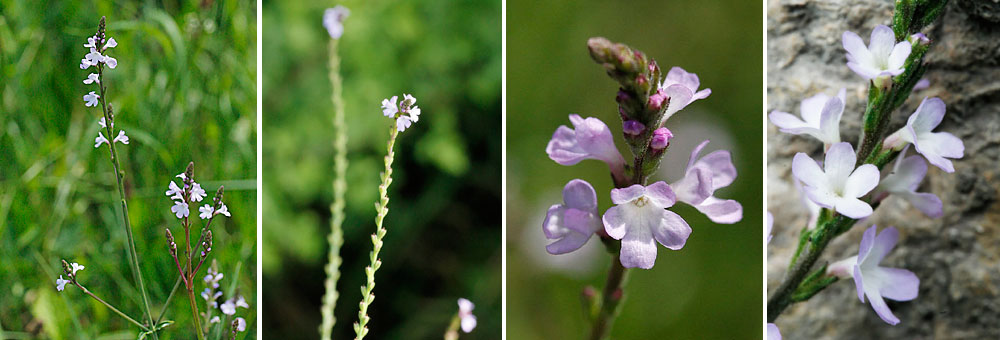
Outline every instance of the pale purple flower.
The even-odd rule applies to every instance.
[[[327,30],[332,39],[339,39],[342,35],[344,31],[343,25],[343,21],[349,16],[350,12],[347,8],[341,5],[339,5],[333,8],[329,8],[325,10],[323,18],[323,25]]]
[[[230,299],[226,301],[220,306],[220,310],[221,310],[223,314],[230,315],[234,315],[236,312],[236,306],[234,300]]]
[[[56,287],[58,291],[63,291],[66,284],[72,282],[69,280],[64,280],[62,277],[62,275],[60,275],[56,282]]]
[[[916,190],[925,176],[928,168],[926,162],[919,156],[914,155],[906,158],[897,160],[891,173],[881,180],[873,195],[876,199],[880,199],[889,194],[901,197],[928,216],[935,219],[943,215],[942,202],[937,196],[931,193],[918,193]]]
[[[197,202],[199,202],[203,200],[207,195],[206,191],[202,188],[200,184],[196,182],[192,184],[191,192],[190,190],[191,196],[191,200]]]
[[[93,147],[98,148],[101,144],[108,143],[110,142],[104,137],[102,132],[100,130],[99,132],[99,136],[95,138],[95,146]]]
[[[220,207],[216,212],[215,210],[215,214],[222,214],[228,217],[231,217],[231,215],[229,211],[228,212],[228,208],[225,203],[220,203]]]
[[[543,224],[543,231],[547,239],[556,241],[546,246],[546,250],[551,254],[562,254],[574,251],[583,246],[603,225],[598,214],[598,210],[596,192],[588,182],[580,179],[574,179],[567,183],[563,190],[563,204],[552,205],[549,209]]]
[[[392,96],[391,99],[383,99],[381,106],[384,116],[389,117],[394,117],[397,112],[398,114],[398,107],[397,103],[398,96]]]
[[[846,90],[842,88],[834,98],[822,93],[801,101],[800,108],[801,119],[789,113],[775,110],[769,114],[769,120],[783,132],[798,135],[805,134],[818,139],[828,146],[840,142],[839,124],[845,107]]]
[[[913,144],[917,152],[923,155],[930,163],[947,172],[954,172],[953,164],[948,158],[962,158],[964,154],[964,145],[961,139],[947,132],[931,132],[942,122],[946,109],[944,102],[939,98],[925,98],[913,114],[909,117],[906,126],[887,137],[885,143],[887,147],[900,147],[907,142]]]
[[[804,153],[798,153],[794,156],[792,169],[794,176],[804,184],[804,191],[811,200],[822,207],[834,210],[850,218],[857,219],[869,216],[873,210],[869,204],[859,199],[873,189],[878,183],[880,176],[878,168],[871,164],[864,164],[855,169],[856,156],[852,146],[846,142],[840,142],[832,145],[827,152],[823,169],[811,158]]]
[[[106,121],[104,117],[101,117],[98,122],[101,127],[103,128],[107,128]]]
[[[475,315],[472,314],[472,310],[474,309],[474,304],[470,301],[464,298],[459,298],[458,301],[459,310],[458,314],[460,318],[461,322],[461,327],[464,332],[467,333],[471,332],[477,325],[477,321]]]
[[[896,43],[892,29],[884,25],[879,25],[872,31],[869,43],[867,47],[858,35],[849,31],[845,31],[842,36],[843,46],[848,53],[847,57],[848,61],[847,66],[856,73],[864,78],[869,80],[900,75],[904,70],[904,64],[911,51],[911,44],[907,41]]]
[[[664,182],[660,181],[645,187],[638,183],[626,188],[612,189],[611,197],[616,206],[609,208],[602,217],[605,230],[610,237],[621,241],[620,263],[627,268],[637,267],[645,269],[652,269],[657,253],[657,249],[654,239],[667,248],[677,250],[682,249],[692,230],[684,219],[675,213],[665,209],[674,205],[676,198],[670,186]]]
[[[668,72],[665,78],[658,86],[658,93],[665,96],[664,100],[669,100],[669,102],[663,116],[660,121],[661,125],[674,114],[696,100],[707,98],[711,93],[711,89],[698,90],[700,83],[698,76],[694,73],[690,73],[679,67],[673,67]]]
[[[219,288],[219,283],[224,277],[223,273],[218,272],[211,267],[209,267],[207,271],[207,275],[202,279],[206,284],[210,284],[213,288]]]
[[[768,323],[767,326],[767,340],[780,340],[783,338],[782,337],[778,328],[775,323]]]
[[[236,301],[235,304],[237,307],[249,308],[249,306],[244,297],[243,296],[239,296]]]
[[[95,36],[89,37],[87,39],[87,43],[83,45],[86,48],[92,49],[96,49],[97,42],[98,39],[96,35]]]
[[[406,131],[404,130],[409,127],[413,124],[412,123],[411,119],[407,116],[401,116],[397,118],[396,117],[396,122],[397,130],[400,132]]]
[[[212,289],[206,288],[201,294],[202,298],[206,300],[206,304],[214,308],[218,308],[218,304],[217,299],[222,296],[222,291],[217,291],[213,293]]]
[[[419,120],[419,116],[421,113],[421,109],[417,106],[413,105],[407,112],[409,115],[410,119],[412,122],[416,122]]]
[[[81,68],[84,69],[88,68],[91,66],[95,66],[104,61],[104,56],[94,48],[91,48],[90,53],[86,54],[81,62]]]
[[[84,85],[85,84],[100,83],[99,76],[99,75],[94,73],[90,73],[87,78],[88,79],[83,80]]]
[[[117,61],[116,59],[109,56],[104,56],[102,62],[104,62],[109,68],[114,69],[115,69],[117,65]]]
[[[656,150],[661,150],[665,148],[669,145],[669,141],[674,137],[671,131],[665,127],[660,127],[654,131],[650,143],[650,147]]]
[[[729,199],[720,199],[713,196],[715,191],[728,186],[733,182],[737,175],[736,169],[732,162],[730,153],[725,150],[717,150],[699,158],[700,151],[710,142],[707,139],[693,149],[683,178],[670,185],[676,195],[678,201],[691,205],[704,214],[715,223],[728,224],[736,223],[742,219],[742,207],[739,202]]]
[[[92,107],[97,106],[100,95],[96,94],[95,91],[90,91],[89,93],[83,96],[83,100],[85,101],[85,106],[90,107]]]
[[[168,186],[168,191],[165,192],[165,195],[170,197],[173,200],[183,200],[183,191],[175,182],[171,181]]]
[[[205,206],[199,208],[199,213],[200,211],[199,217],[202,219],[208,219],[212,217],[214,213],[214,208],[211,206],[207,204],[203,205]]]
[[[922,78],[915,84],[912,90],[915,91],[922,90],[928,88],[930,85],[930,81],[926,78]]]
[[[574,126],[573,130],[564,125],[559,126],[553,135],[546,148],[546,152],[552,160],[562,165],[574,165],[585,159],[594,159],[603,161],[608,164],[613,174],[619,178],[624,178],[624,159],[615,146],[610,129],[601,120],[592,117],[582,118],[578,115],[572,114],[568,117]]]
[[[85,269],[85,266],[79,264],[74,262],[75,263],[71,263],[71,271],[73,275],[76,275],[77,272]]]
[[[184,202],[180,201],[175,201],[175,205],[171,207],[171,211],[175,214],[177,218],[181,218],[189,216],[189,211],[188,204]]]
[[[857,291],[858,297],[863,303],[867,295],[870,304],[882,320],[892,325],[897,325],[901,321],[894,315],[882,298],[886,298],[897,301],[907,301],[915,299],[918,295],[920,279],[912,272],[904,269],[883,267],[877,266],[892,249],[898,240],[898,231],[892,227],[887,228],[876,235],[877,226],[873,225],[866,230],[862,238],[858,255],[834,263],[829,266],[827,272],[842,278],[853,277]]]
[[[645,131],[645,126],[640,122],[633,120],[627,120],[623,122],[623,133],[628,135],[637,136],[641,134]]]
[[[807,223],[807,228],[811,229],[815,227],[819,217],[822,207],[818,205],[809,198],[801,182],[797,178],[794,182],[795,188],[799,191],[800,195],[800,201],[809,213],[809,219]]]
[[[241,332],[245,331],[247,325],[246,320],[242,317],[237,317],[234,322],[235,322],[236,326],[236,331]]]
[[[215,316],[211,318],[210,323],[220,323],[221,321],[220,317],[219,316]],[[215,307],[214,305],[213,307]]]
[[[120,142],[123,144],[129,144],[129,137],[126,135],[124,130],[119,130],[119,131],[118,135],[114,138],[113,142]]]
[[[109,37],[107,41],[102,48],[102,50],[106,50],[106,49],[115,47],[118,45],[116,40],[114,38],[110,37]]]

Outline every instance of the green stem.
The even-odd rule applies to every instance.
[[[387,205],[389,201],[388,192],[388,188],[392,181],[391,175],[393,171],[391,167],[394,157],[394,153],[393,148],[398,135],[398,131],[394,123],[391,128],[389,139],[387,143],[387,154],[384,159],[385,168],[381,179],[381,183],[379,187],[380,198],[380,202],[375,204],[377,212],[376,221],[377,232],[372,237],[373,245],[373,249],[370,255],[370,266],[366,267],[367,284],[362,288],[363,298],[359,305],[359,322],[354,325],[356,336],[355,340],[362,340],[368,331],[367,324],[370,318],[367,314],[367,310],[375,298],[372,292],[375,286],[375,273],[381,265],[381,261],[377,258],[382,247],[386,231],[383,225],[383,221],[388,212]]]
[[[127,315],[94,294],[80,284],[76,282],[74,282],[75,285],[83,291],[83,292],[107,307],[120,316],[141,328],[144,331],[149,331],[149,328],[137,321]]]
[[[336,285],[340,275],[339,268],[342,262],[340,255],[340,250],[344,242],[342,226],[345,216],[346,171],[348,163],[346,156],[347,138],[344,117],[344,104],[342,98],[342,79],[340,75],[340,60],[337,52],[338,39],[331,39],[329,44],[330,62],[330,71],[329,75],[332,86],[332,100],[334,108],[334,117],[333,122],[335,138],[334,145],[335,154],[334,163],[335,179],[333,183],[334,202],[331,206],[331,229],[328,239],[330,245],[326,269],[325,292],[321,309],[322,321],[320,330],[322,340],[331,340],[332,330],[336,322],[334,311],[339,294]]]
[[[618,313],[618,308],[624,296],[624,286],[626,282],[628,271],[621,263],[618,252],[612,256],[612,261],[603,291],[600,309],[596,317],[593,322],[590,340],[601,340],[609,337],[612,324]]]
[[[195,325],[198,340],[204,340],[205,338],[201,324],[200,317],[198,310],[196,301],[193,289],[188,288],[187,291],[191,308],[193,314],[192,319]]]
[[[459,337],[459,330],[461,322],[460,316],[457,313],[451,320],[447,329],[443,336],[444,340],[457,340]]]
[[[123,178],[118,156],[116,152],[113,131],[113,119],[108,109],[105,88],[106,81],[103,77],[103,65],[98,65],[100,98],[106,121],[106,130],[109,134],[108,141],[117,182],[117,186],[121,203],[122,213],[128,244],[130,259],[133,275],[139,286],[142,298],[145,315],[150,323],[150,326],[155,326],[149,305],[148,295],[143,281],[141,272],[136,253],[130,220],[128,216],[128,208],[124,193]],[[157,332],[153,332],[153,337],[158,340]]]

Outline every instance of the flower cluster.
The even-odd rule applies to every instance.
[[[792,163],[793,175],[811,210],[810,224],[822,229],[834,224],[835,215],[824,215],[819,212],[821,208],[848,218],[844,224],[824,231],[831,238],[848,230],[853,222],[871,216],[879,203],[889,196],[898,195],[930,218],[942,216],[942,202],[935,194],[916,192],[928,170],[927,161],[948,173],[955,171],[950,159],[961,158],[965,152],[963,142],[948,132],[932,132],[942,122],[945,112],[945,104],[940,98],[924,98],[903,127],[883,139],[891,110],[897,108],[920,83],[906,65],[918,65],[930,41],[923,34],[917,33],[897,43],[893,30],[885,25],[874,28],[868,47],[854,32],[844,32],[842,39],[850,69],[871,83],[868,110],[865,114],[864,136],[857,151],[850,143],[841,142],[839,126],[846,102],[845,89],[840,89],[837,96],[817,95],[803,100],[800,108],[802,119],[781,111],[773,111],[768,117],[784,133],[812,136],[824,144],[825,158],[821,164],[805,153],[796,153]],[[826,268],[826,276],[834,278],[853,278],[861,301],[866,297],[883,321],[894,325],[900,322],[890,311],[883,298],[904,301],[916,299],[919,283],[917,276],[908,270],[877,266],[893,247],[898,239],[898,231],[891,227],[878,234],[874,225],[864,232],[858,255],[835,263]],[[910,143],[919,155],[906,156]],[[776,335],[777,327],[769,323],[769,335],[773,326]],[[812,233],[815,229],[805,229],[802,233]],[[804,283],[800,287],[812,287]]]
[[[412,96],[408,94],[404,94],[403,100],[397,103],[398,96],[393,96],[388,99],[383,99],[381,105],[382,111],[384,116],[392,118],[396,120],[397,131],[402,132],[412,124],[418,121],[421,113],[421,109],[415,105],[416,99]]]
[[[224,318],[231,317],[235,315],[237,311],[237,307],[248,308],[250,307],[243,296],[239,295],[232,297],[221,304],[218,303],[218,298],[224,295],[220,289],[220,282],[225,276],[217,270],[217,263],[213,260],[212,265],[207,269],[207,273],[203,280],[206,286],[201,295],[206,302],[206,310],[201,315],[207,328],[216,323],[222,324]],[[245,331],[246,325],[246,320],[242,317],[236,317],[232,322],[233,328],[233,332],[240,332]],[[213,315],[215,310],[219,310],[223,315]]]
[[[350,10],[341,5],[338,5],[333,8],[326,9],[323,16],[323,25],[327,30],[332,39],[339,39],[342,35],[344,31],[343,22],[350,14]]]
[[[670,184],[660,180],[646,186],[647,177],[652,174],[674,136],[665,125],[668,118],[694,101],[705,98],[712,92],[708,89],[698,91],[699,77],[675,66],[661,80],[659,68],[654,60],[622,44],[614,44],[602,38],[593,38],[588,43],[593,58],[608,69],[608,73],[623,86],[616,97],[622,122],[623,138],[632,149],[634,157],[631,165],[627,164],[615,143],[613,134],[605,123],[594,117],[583,118],[574,114],[568,116],[574,127],[561,126],[556,130],[546,148],[549,158],[561,165],[573,165],[587,159],[601,160],[608,165],[616,187],[609,192],[614,206],[599,214],[596,189],[584,179],[573,179],[563,188],[563,203],[550,206],[542,227],[546,238],[554,241],[545,248],[550,254],[564,254],[581,248],[594,234],[621,241],[620,262],[626,268],[653,268],[657,253],[657,242],[669,249],[680,250],[693,230],[682,217],[668,209],[678,202],[691,205],[717,223],[735,223],[742,219],[742,207],[737,201],[715,198],[714,192],[731,184],[737,175],[729,152],[721,150],[698,157],[708,141],[704,141],[692,151],[684,176]]]
[[[102,20],[97,33],[93,36],[88,38],[84,46],[90,50],[81,61],[80,68],[87,69],[93,66],[97,69],[97,73],[89,73],[83,83],[88,85],[93,84],[98,86],[98,91],[91,91],[83,96],[85,107],[95,107],[101,103],[105,88],[102,79],[104,66],[113,69],[117,67],[117,59],[102,54],[109,48],[117,47],[118,43],[114,38],[104,36],[104,21]],[[104,144],[118,142],[129,145],[129,139],[124,130],[119,130],[117,135],[111,140],[104,136],[104,132],[99,131],[99,135],[95,138],[95,149]],[[108,136],[112,136],[114,132],[114,117],[111,107],[107,105],[105,113],[98,122],[102,129],[108,132]]]
[[[76,284],[77,277],[76,275],[78,271],[85,269],[84,266],[74,262],[75,263],[68,264],[64,259],[63,262],[64,274],[70,278],[68,280],[64,279],[61,274],[56,281],[56,287],[58,291],[63,291],[66,284],[71,283]]]
[[[181,185],[179,186],[175,181],[170,181],[165,195],[174,201],[174,205],[170,208],[171,212],[179,219],[187,218],[190,214],[189,206],[190,202],[200,202],[207,196],[207,192],[203,189],[199,183],[195,182],[191,176],[190,171],[174,176],[180,179]],[[221,214],[230,217],[231,215],[225,203],[221,202],[221,196],[217,194],[215,200],[215,206],[206,204],[199,208],[199,218],[204,219],[210,219],[217,215]]]
[[[469,333],[476,327],[477,323],[476,317],[471,313],[475,306],[469,299],[461,298],[457,301],[459,308],[458,315],[460,319],[461,328],[465,333]]]

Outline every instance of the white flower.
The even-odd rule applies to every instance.
[[[822,93],[801,101],[800,112],[802,119],[788,113],[775,110],[769,114],[769,120],[783,132],[797,135],[806,134],[818,139],[828,146],[840,142],[839,124],[845,107],[846,89],[842,88],[834,98]]]
[[[104,56],[103,61],[109,68],[114,69],[115,69],[117,65],[117,61],[116,59],[109,56]]]
[[[908,120],[906,126],[886,138],[885,144],[889,147],[897,147],[907,142],[913,144],[917,152],[921,154],[932,164],[949,173],[954,172],[954,167],[949,158],[956,159],[964,157],[964,144],[961,139],[947,132],[931,132],[942,122],[946,109],[944,102],[939,98],[925,98]]]
[[[221,206],[220,207],[216,212],[215,210],[215,214],[222,214],[228,217],[231,217],[231,215],[229,211],[228,212],[228,207],[224,204],[226,203],[220,203]]]
[[[73,263],[71,264],[72,270],[71,268],[73,276],[74,275],[80,270],[84,270],[85,268],[86,267],[77,263]]]
[[[409,94],[404,94],[404,97],[402,103],[404,103],[406,105],[414,105],[416,101],[415,97]]]
[[[226,301],[220,306],[221,312],[227,315],[234,315],[236,311],[235,310],[236,307],[234,301],[230,299]]]
[[[323,25],[327,30],[332,39],[339,39],[342,35],[344,30],[343,21],[349,16],[350,12],[346,7],[339,5],[333,8],[329,8],[325,10],[323,18]]]
[[[115,47],[118,45],[116,40],[113,38],[108,38],[107,42],[105,44],[102,49],[102,50],[106,50],[106,49]]]
[[[412,122],[416,122],[419,120],[419,116],[421,113],[421,109],[416,106],[411,107],[408,112],[409,116],[412,121]]]
[[[477,321],[475,315],[472,314],[472,310],[474,309],[474,304],[470,301],[464,298],[459,298],[458,301],[459,310],[458,314],[461,320],[461,327],[464,332],[467,333],[471,332],[477,325]]]
[[[892,325],[897,325],[901,321],[895,316],[885,302],[884,298],[899,301],[907,301],[915,299],[918,295],[919,289],[919,279],[913,272],[904,269],[878,266],[884,258],[893,248],[898,241],[898,231],[892,227],[885,228],[881,233],[877,233],[877,228],[874,224],[864,232],[860,245],[858,255],[831,264],[827,269],[827,273],[842,278],[853,278],[855,283],[858,297],[864,304],[866,295],[870,304],[882,320]]]
[[[126,137],[124,130],[119,130],[119,134],[115,137],[113,141],[116,142],[120,142],[124,144],[129,144],[129,139],[127,135]]]
[[[103,136],[102,132],[99,131],[99,136],[95,138],[95,146],[93,147],[98,148],[101,144],[105,143],[109,143],[109,141]]]
[[[58,292],[59,291],[63,291],[66,284],[72,282],[69,280],[64,280],[62,277],[62,275],[60,275],[56,282]]]
[[[103,62],[105,57],[99,52],[92,48],[90,53],[86,54],[84,60],[91,65],[96,65],[101,62]]]
[[[176,200],[182,200],[183,198],[183,190],[174,182],[172,180],[169,184],[168,189],[165,194],[167,196],[171,196],[171,199]]]
[[[847,50],[848,67],[856,73],[866,79],[883,79],[893,76],[897,76],[904,72],[904,64],[910,53],[912,47],[909,41],[895,42],[895,35],[890,27],[883,25],[879,25],[872,31],[869,43],[867,47],[858,35],[849,31],[845,31],[842,36],[843,47]]]
[[[99,77],[98,74],[92,73],[90,73],[87,78],[88,79],[83,80],[84,85],[85,84],[100,83]]]
[[[797,153],[793,159],[792,171],[795,177],[805,185],[804,190],[810,199],[820,206],[834,210],[848,217],[855,219],[866,217],[872,214],[872,207],[867,203],[859,199],[877,186],[880,176],[878,168],[871,164],[864,164],[855,169],[856,156],[852,146],[846,142],[832,144],[826,155],[823,169],[811,158],[804,153]]]
[[[397,118],[396,119],[397,130],[400,132],[406,131],[404,130],[410,126],[411,126],[412,122],[409,116],[401,116]]]
[[[389,117],[393,117],[398,111],[398,107],[396,103],[398,96],[394,96],[389,99],[383,99],[382,103],[381,103],[384,116]]]
[[[100,95],[96,94],[95,91],[90,91],[89,94],[84,95],[83,98],[87,107],[92,107],[97,106]]]
[[[927,172],[928,167],[926,162],[919,156],[915,155],[909,157],[897,159],[894,167],[891,173],[883,179],[880,182],[873,197],[879,199],[889,194],[898,196],[908,201],[912,205],[929,217],[934,218],[942,217],[943,211],[943,206],[942,202],[936,195],[929,193],[916,192],[916,191]]]
[[[214,316],[210,321],[210,323],[219,323],[221,321],[219,316]]]
[[[188,204],[180,201],[176,201],[174,206],[172,208],[171,206],[171,211],[175,214],[177,218],[181,218],[189,216],[189,211]]]
[[[103,128],[107,128],[106,121],[104,117],[101,117],[98,123]]]
[[[84,45],[84,47],[92,49],[96,48],[97,36],[95,35],[96,36],[89,37],[87,38],[88,42]]]
[[[241,317],[237,317],[234,322],[236,323],[236,331],[241,332],[245,331],[247,325],[245,319]]]
[[[200,211],[199,217],[202,219],[207,219],[212,217],[214,212],[214,208],[211,206],[207,204],[206,203],[203,207],[199,208],[199,213]]]
[[[683,247],[692,230],[683,218],[668,209],[675,204],[677,198],[669,185],[660,181],[647,186],[637,184],[624,188],[612,189],[610,195],[615,206],[608,209],[602,217],[605,231],[611,238],[622,241],[619,259],[622,265],[627,268],[635,267],[649,269],[653,267],[657,254],[656,241],[671,250],[679,250]]]
[[[199,202],[203,200],[207,195],[206,191],[197,183],[196,182],[192,184],[191,195],[191,200],[197,202]]]
[[[174,177],[178,178],[181,178],[182,180],[186,180],[186,174],[182,172],[182,173],[179,174]]]
[[[243,296],[239,296],[235,304],[238,307],[249,308],[249,306],[244,297]]]

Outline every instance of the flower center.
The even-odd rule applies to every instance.
[[[636,206],[637,207],[643,207],[649,202],[644,198],[646,197],[642,196],[632,201],[632,204]]]

